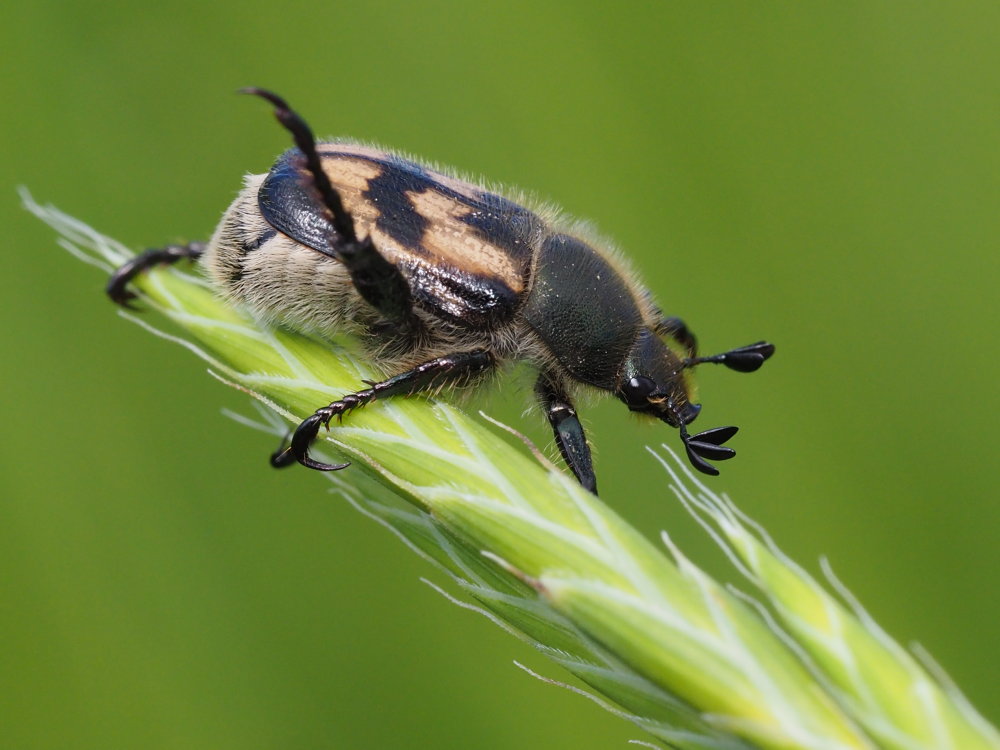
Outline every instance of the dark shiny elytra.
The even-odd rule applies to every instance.
[[[478,201],[472,202],[465,198],[463,202],[474,209],[470,214],[461,218],[461,222],[474,230],[481,237],[502,248],[514,258],[530,260],[532,253],[531,242],[540,233],[542,226],[541,220],[531,211],[499,195],[482,190],[478,196]]]
[[[502,324],[513,319],[521,296],[509,286],[494,277],[488,277],[443,264],[431,265],[401,265],[401,271],[409,283],[414,299],[419,306],[461,328],[477,330]]]
[[[378,207],[377,229],[406,248],[420,248],[425,231],[429,226],[429,221],[416,210],[408,194],[420,194],[435,190],[437,184],[419,165],[399,157],[383,160],[352,156],[351,158],[372,163],[380,167],[380,173],[369,181],[363,197]],[[324,155],[335,156],[335,152],[320,152]]]
[[[362,161],[378,166],[380,173],[370,181],[362,196],[379,209],[375,228],[416,256],[426,256],[428,264],[400,263],[399,268],[416,303],[426,310],[462,328],[479,328],[501,324],[512,319],[520,300],[519,293],[499,278],[469,271],[443,262],[431,256],[421,243],[429,221],[416,210],[409,196],[433,191],[470,210],[460,221],[482,239],[501,248],[527,278],[531,260],[531,239],[540,228],[540,220],[532,212],[499,196],[483,191],[477,199],[472,199],[445,186],[420,165],[395,156],[376,157],[340,151],[328,146],[318,152],[324,160],[346,159]],[[329,211],[318,200],[319,196],[302,170],[305,162],[298,149],[292,149],[279,158],[262,185],[257,199],[264,218],[288,237],[331,257],[339,258],[338,238]]]
[[[417,265],[401,263],[400,268],[418,305],[461,328],[480,329],[505,323],[512,319],[520,301],[520,295],[501,279],[468,270],[446,263],[427,252],[422,243],[429,222],[415,208],[408,195],[433,192],[470,210],[458,220],[482,240],[497,246],[519,267],[523,278],[527,278],[532,256],[530,240],[541,224],[532,212],[499,196],[483,191],[473,199],[446,186],[419,164],[395,155],[380,158],[355,154],[343,155],[378,166],[381,173],[369,182],[362,196],[380,209],[375,227],[414,254],[424,256],[430,263]],[[324,158],[336,157],[338,153],[334,148],[319,151]]]
[[[332,258],[338,258],[337,242],[338,236],[329,212],[317,200],[317,195],[302,169],[296,162],[302,163],[301,156],[296,160],[297,151],[289,151],[284,154],[272,168],[258,192],[258,206],[264,219],[274,228],[296,241]]]
[[[396,155],[387,155],[381,158],[366,155],[337,153],[336,149],[321,149],[320,155],[327,158],[340,156],[370,163],[380,168],[380,174],[369,181],[363,196],[379,208],[376,228],[407,248],[420,252],[423,235],[428,227],[428,221],[414,207],[408,195],[433,192],[468,209],[469,213],[458,220],[470,229],[481,239],[503,249],[509,257],[526,269],[531,260],[532,249],[529,242],[541,227],[541,221],[533,212],[496,194],[480,190],[477,197],[471,198],[448,187],[421,165]]]

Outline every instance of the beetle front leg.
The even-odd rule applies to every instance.
[[[574,407],[568,396],[549,374],[542,373],[536,383],[535,390],[541,401],[563,458],[582,486],[592,493],[597,494],[596,477],[593,469],[591,452],[585,434]]]
[[[203,254],[207,246],[202,242],[191,242],[185,245],[170,245],[163,248],[149,249],[135,256],[113,272],[106,286],[106,292],[112,301],[122,306],[132,308],[130,301],[135,299],[137,295],[127,289],[127,284],[143,271],[160,264],[172,264],[184,258],[196,260]]]
[[[496,364],[492,355],[484,349],[440,357],[421,364],[410,370],[380,382],[369,382],[369,388],[347,395],[318,410],[299,425],[294,432],[288,446],[283,446],[271,456],[271,465],[280,469],[297,462],[309,468],[324,471],[333,471],[345,468],[350,464],[327,464],[316,461],[309,457],[308,450],[313,440],[317,437],[320,427],[328,427],[334,416],[341,420],[345,414],[374,400],[397,395],[410,395],[436,387],[465,379],[470,380],[482,375]]]

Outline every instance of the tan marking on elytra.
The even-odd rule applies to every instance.
[[[329,142],[319,144],[319,151],[330,155],[323,158],[332,158],[334,151],[339,155],[364,157],[381,161],[388,161],[396,157],[393,152],[362,144]],[[429,168],[417,158],[414,162],[424,169],[429,177],[437,183],[456,192],[464,197],[477,201],[483,188],[471,182]]]
[[[356,233],[362,238],[367,237],[380,214],[378,206],[364,197],[371,181],[383,173],[383,166],[348,155],[328,155],[322,157],[324,170],[333,186],[338,193],[346,210],[354,220]]]
[[[420,244],[432,258],[439,259],[459,269],[500,280],[516,293],[523,291],[524,279],[521,269],[515,264],[508,251],[485,240],[460,220],[473,213],[474,209],[438,192],[432,190],[424,192],[407,191],[406,196],[419,214],[427,220],[428,224]]]
[[[370,181],[381,175],[383,170],[380,164],[349,156],[335,156],[331,155],[324,157],[323,162],[324,169],[334,187],[338,189],[353,190],[360,192],[367,190]]]

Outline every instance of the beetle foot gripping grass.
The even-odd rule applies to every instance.
[[[738,428],[720,427],[693,434],[687,431],[702,407],[692,401],[691,369],[703,363],[722,364],[738,372],[754,372],[774,353],[774,345],[763,341],[710,356],[698,356],[695,336],[680,319],[665,317],[652,303],[650,294],[612,249],[548,209],[533,209],[474,184],[376,148],[347,141],[317,142],[306,122],[275,94],[252,87],[243,91],[267,99],[297,144],[279,158],[267,175],[250,176],[209,242],[148,251],[115,271],[106,289],[114,302],[129,304],[128,281],[147,267],[196,258],[222,295],[265,320],[325,338],[345,331],[363,339],[374,366],[388,377],[320,408],[302,422],[270,460],[276,468],[296,463],[324,471],[343,469],[349,464],[325,464],[311,458],[308,451],[320,428],[377,399],[475,383],[509,362],[525,360],[539,371],[535,389],[565,461],[581,484],[596,494],[597,484],[589,447],[573,402],[573,393],[584,386],[615,394],[632,411],[659,419],[678,429],[692,466],[711,476],[719,472],[709,461],[730,459],[736,452],[725,444]]]

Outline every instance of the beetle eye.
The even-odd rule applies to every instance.
[[[632,378],[623,385],[621,393],[626,404],[632,409],[646,408],[649,404],[648,397],[652,394],[656,387],[655,381],[645,376],[637,376]]]

